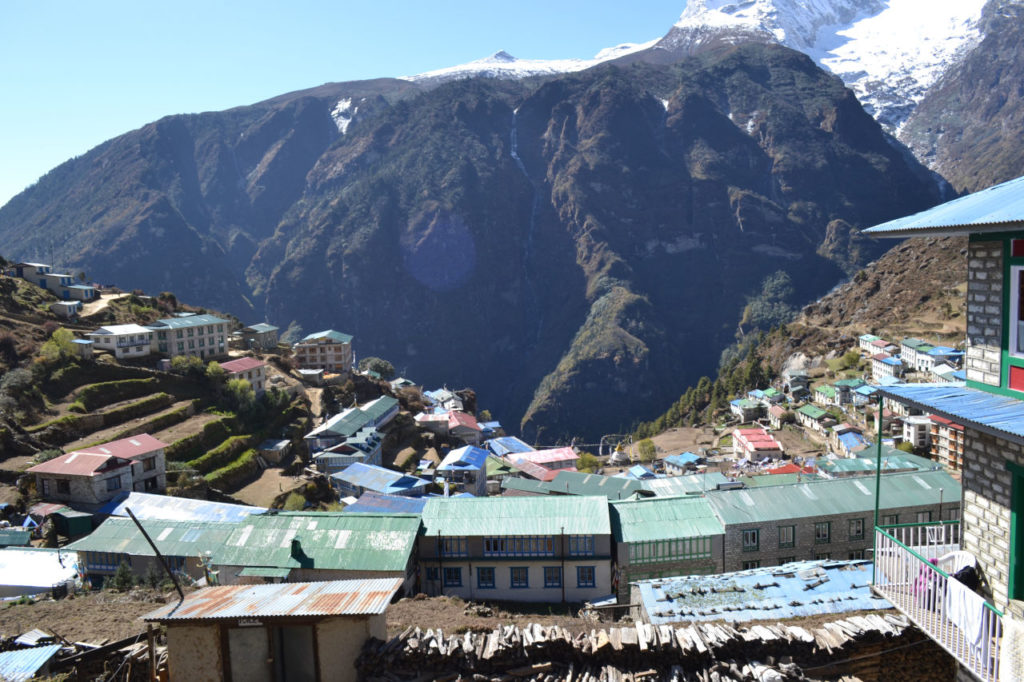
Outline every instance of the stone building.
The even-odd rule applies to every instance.
[[[331,373],[345,374],[351,371],[353,363],[352,336],[335,330],[326,330],[308,335],[293,345],[294,358],[299,369],[322,369]]]
[[[875,477],[809,481],[791,485],[708,492],[707,501],[724,525],[724,548],[720,571],[733,571],[805,560],[845,560],[869,558],[873,543],[871,531],[875,501]],[[955,520],[959,518],[960,485],[944,471],[885,474],[881,479],[881,516],[891,524]]]
[[[953,383],[894,386],[881,390],[887,397],[963,426],[963,518],[959,533],[960,547],[976,564],[981,577],[982,613],[973,621],[983,625],[985,650],[980,656],[956,648],[966,624],[944,629],[934,626],[935,614],[917,614],[913,605],[901,602],[899,563],[884,566],[875,587],[907,612],[930,636],[952,652],[962,665],[963,679],[1009,679],[1010,670],[999,671],[999,658],[1009,650],[1024,651],[1023,644],[1003,642],[1004,619],[1024,620],[1024,200],[1024,176],[923,212],[869,229],[868,234],[885,237],[928,237],[963,235],[968,237],[966,385]],[[880,548],[894,557],[900,556],[899,529],[879,528],[876,532]],[[946,585],[946,577],[925,564],[917,569],[938,585]],[[930,558],[925,545],[916,551],[918,557]]]
[[[29,468],[26,472],[35,476],[37,492],[46,500],[85,505],[99,505],[112,499],[124,490],[132,490],[132,460],[108,454],[94,454],[73,452],[55,458]]]

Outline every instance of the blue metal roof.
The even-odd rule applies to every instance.
[[[893,608],[889,601],[873,595],[870,589],[873,564],[869,561],[803,561],[783,565],[715,575],[700,575],[642,581],[638,583],[645,610],[652,624],[664,624],[682,621],[724,620],[734,622],[769,619],[773,620],[849,611]]]
[[[0,679],[12,682],[18,682],[31,679],[52,658],[59,652],[62,647],[59,643],[43,646],[9,651],[0,653]]]
[[[421,498],[384,494],[371,491],[367,491],[360,496],[357,502],[344,508],[343,512],[356,513],[412,513],[417,514],[421,513],[426,501]]]
[[[128,517],[126,508],[130,508],[137,518],[144,520],[195,521],[218,522],[239,522],[245,520],[249,515],[263,513],[265,508],[192,499],[138,492],[128,492],[120,495],[99,509],[97,513],[112,516]]]
[[[1013,398],[1000,396],[980,390],[966,387],[959,383],[942,383],[938,384],[909,384],[884,388],[882,393],[903,403],[952,420],[998,437],[1009,437],[1018,442],[1024,442],[1024,401]]]
[[[857,393],[865,396],[869,396],[873,394],[878,390],[877,386],[868,385],[864,385],[854,390]]]
[[[861,434],[854,432],[850,432],[841,434],[837,437],[847,449],[851,450],[863,446],[868,445],[867,439]]]
[[[664,457],[664,463],[671,464],[682,467],[688,464],[693,464],[697,462],[701,459],[698,455],[687,451],[679,454],[671,455]]]
[[[493,438],[483,444],[490,449],[493,453],[499,456],[504,456],[511,453],[520,453],[531,452],[535,449],[517,437],[506,436],[506,437]]]
[[[883,376],[878,379],[878,383],[883,387],[891,386],[903,383],[903,380],[897,377]]]
[[[487,458],[491,455],[488,451],[478,447],[468,445],[451,451],[445,457],[437,468],[438,471],[451,470],[480,470],[485,468]]]
[[[930,209],[867,229],[865,233],[876,236],[891,237],[932,234],[961,234],[1024,228],[1024,176],[945,203]]]
[[[332,475],[331,478],[365,489],[383,493],[400,493],[427,486],[428,482],[422,479],[378,466],[358,462],[351,465],[341,472]]]

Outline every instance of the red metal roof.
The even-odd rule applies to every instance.
[[[870,343],[870,345],[880,348],[884,348],[892,345],[887,341],[883,339],[878,339]]]
[[[130,466],[130,460],[110,455],[95,454],[80,452],[72,452],[34,466],[27,470],[30,473],[40,473],[85,476],[94,476],[102,471],[106,471],[123,466]]]
[[[104,455],[110,455],[127,459],[133,459],[168,446],[149,434],[140,434],[130,437],[113,441],[74,452]]]
[[[343,580],[320,582],[222,586],[206,588],[188,595],[180,605],[169,604],[144,616],[144,620],[157,622],[292,617],[356,615],[374,615],[383,613],[402,582],[400,578]]]
[[[518,458],[514,460],[506,458],[508,462],[518,469],[524,474],[534,479],[547,482],[552,480],[557,476],[560,471],[575,471],[575,468],[571,468],[552,470],[530,461],[521,459],[523,453],[515,453],[510,456]]]
[[[221,367],[230,373],[237,373],[251,370],[267,365],[263,361],[250,357],[244,357],[238,359],[220,363]]]
[[[883,361],[889,359],[891,356],[885,353],[879,353],[872,356],[872,360]]]
[[[940,416],[936,415],[930,415],[930,419],[934,422],[938,423],[957,430],[964,430],[963,426],[950,420]]]
[[[578,460],[578,456],[572,447],[562,447],[564,448],[547,449],[530,452],[518,453],[514,455],[517,459],[525,460],[540,465],[558,462]]]
[[[459,411],[451,411],[448,413],[449,417],[449,429],[453,429],[458,426],[466,427],[478,431],[482,430],[473,416],[467,413]]]

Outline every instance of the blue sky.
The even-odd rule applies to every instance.
[[[353,1],[185,0],[154,2],[135,0],[6,0],[0,10],[0,206],[52,168],[110,138],[169,114],[220,110],[328,82],[413,74],[472,61],[502,49],[520,58],[589,58],[604,47],[656,38],[667,32],[685,7],[685,0],[644,0],[630,3],[608,0],[520,0],[502,4],[485,0]]]

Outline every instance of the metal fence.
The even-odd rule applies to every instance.
[[[935,641],[984,682],[997,682],[1002,632],[1000,612],[951,574],[974,564],[974,557],[959,549],[959,522],[943,522],[875,527],[874,589],[887,599]]]

